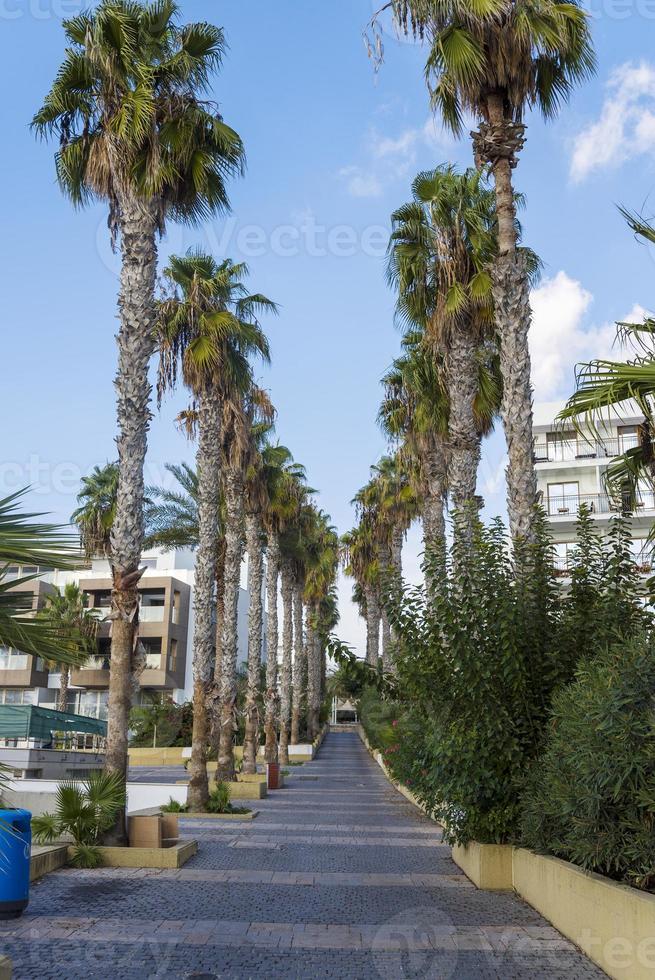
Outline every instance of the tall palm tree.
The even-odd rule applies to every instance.
[[[263,550],[265,542],[264,517],[275,495],[288,475],[298,469],[286,447],[267,441],[272,426],[262,426],[255,435],[260,441],[265,440],[251,461],[246,478],[246,545],[248,554],[250,603],[249,611],[248,660],[248,677],[245,710],[245,724],[243,772],[256,773],[256,761],[260,738],[259,715],[258,706],[260,691],[263,621],[263,596],[264,574]]]
[[[448,401],[448,484],[455,510],[465,510],[472,522],[471,505],[479,503],[475,495],[482,436],[492,425],[494,413],[499,409],[501,389],[496,373],[488,371],[483,375],[489,409],[487,418],[480,418],[481,363],[494,361],[495,323],[488,266],[496,254],[494,194],[487,188],[481,171],[470,169],[461,174],[450,164],[418,175],[413,184],[413,201],[394,212],[388,277],[398,290],[398,316],[414,330],[423,330],[428,343],[442,352]]]
[[[445,545],[445,527],[444,508],[446,499],[448,463],[447,444],[449,408],[443,356],[437,356],[432,348],[425,343],[422,332],[413,332],[406,335],[402,343],[403,351],[383,378],[384,396],[379,413],[379,421],[384,432],[393,440],[401,445],[401,453],[410,467],[421,504],[425,551],[435,554],[441,553]]]
[[[214,640],[213,617],[218,542],[220,529],[222,441],[225,437],[225,415],[231,405],[239,402],[252,384],[249,357],[256,353],[268,359],[268,346],[257,319],[259,311],[275,307],[266,297],[248,294],[242,280],[246,268],[226,260],[219,264],[209,255],[191,249],[185,256],[171,256],[164,278],[169,294],[158,305],[157,332],[160,356],[158,386],[159,401],[166,391],[175,387],[179,372],[193,399],[198,438],[197,462],[198,540],[194,580],[194,723],[188,801],[191,809],[205,809],[208,797],[206,758],[210,726],[208,701],[214,662]]]
[[[96,465],[90,475],[82,478],[80,491],[77,495],[78,507],[71,516],[71,522],[77,526],[80,537],[80,542],[86,557],[90,559],[98,555],[108,557],[110,553],[110,544],[111,532],[115,518],[119,471],[117,462],[108,462],[102,467]]]
[[[116,380],[119,474],[115,517],[111,531],[112,593],[112,641],[106,769],[126,775],[131,666],[138,626],[138,579],[143,537],[144,462],[146,453],[151,391],[147,370],[154,346],[157,234],[164,230],[167,217],[193,223],[228,210],[225,178],[242,171],[244,155],[241,139],[203,97],[213,71],[220,66],[225,44],[222,30],[204,23],[179,25],[174,0],[141,3],[131,0],[102,0],[97,7],[63,22],[67,46],[65,59],[33,123],[38,135],[58,137],[56,168],[60,186],[77,206],[97,199],[108,203],[112,240],[120,237],[121,271],[119,297],[118,364]],[[119,820],[116,836],[125,835]]]
[[[294,745],[300,743],[301,731],[301,720],[306,709],[307,683],[307,670],[306,649],[303,632],[304,624],[304,601],[303,596],[305,585],[305,558],[304,553],[296,555],[293,577],[293,643],[292,700],[290,739],[290,744]]]
[[[350,531],[344,534],[341,539],[342,557],[345,573],[354,579],[363,595],[366,621],[366,662],[375,669],[378,665],[382,609],[380,601],[381,569],[378,542],[376,536],[376,529],[370,512],[366,511],[360,514],[359,523]]]
[[[532,446],[532,396],[528,334],[531,318],[529,295],[529,270],[526,256],[518,250],[518,234],[512,173],[525,140],[525,113],[536,107],[546,119],[553,117],[576,85],[594,73],[595,63],[587,15],[576,0],[480,0],[473,5],[456,0],[436,3],[431,0],[392,0],[384,6],[392,11],[400,30],[426,40],[429,50],[425,72],[433,107],[457,136],[465,129],[465,113],[471,113],[480,124],[472,139],[477,164],[490,166],[495,188],[498,231],[498,253],[492,267],[494,306],[500,341],[500,363],[503,385],[501,412],[508,449],[507,491],[510,529],[513,536],[532,536],[537,487]]]
[[[322,664],[325,654],[325,635],[321,618],[321,605],[332,592],[336,578],[339,561],[339,537],[327,514],[316,509],[306,528],[307,542],[307,559],[304,597],[306,604],[306,624],[305,639],[307,652],[307,737],[310,742],[318,735],[324,673]]]
[[[68,645],[72,655],[78,656],[81,662],[96,650],[97,642],[98,620],[95,614],[87,608],[85,595],[76,583],[67,583],[61,591],[46,595],[43,609],[38,614],[39,618],[47,622],[52,629],[62,636],[62,641]],[[70,664],[62,662],[60,672],[60,685],[57,693],[56,710],[64,712],[68,710],[68,696],[70,672]]]
[[[179,464],[165,464],[165,468],[175,479],[180,489],[175,490],[165,487],[147,487],[148,501],[145,510],[145,547],[160,547],[167,549],[196,549],[199,541],[199,516],[198,512],[199,484],[197,473],[187,462]]]

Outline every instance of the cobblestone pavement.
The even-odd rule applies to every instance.
[[[113,980],[295,978],[299,980],[450,980],[583,980],[605,976],[526,904],[512,894],[477,891],[453,863],[438,828],[393,789],[354,734],[329,734],[316,760],[291,770],[286,787],[257,804],[261,814],[252,822],[183,819],[182,834],[199,839],[199,853],[182,869],[175,871],[112,869],[58,871],[33,886],[29,909],[20,920],[0,924],[0,945],[14,960],[14,980],[82,980],[103,976]]]

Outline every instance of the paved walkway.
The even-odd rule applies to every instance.
[[[528,906],[511,894],[480,892],[455,867],[436,827],[391,787],[354,734],[329,734],[315,762],[291,769],[287,787],[261,802],[259,818],[249,823],[184,819],[182,834],[200,839],[199,854],[180,871],[114,870],[85,871],[61,870],[34,886],[28,911],[19,922],[0,924],[0,945],[15,960],[14,980],[83,980],[104,975],[112,980],[247,978],[333,978],[337,980],[430,980],[500,978],[504,980],[584,980],[604,975]]]

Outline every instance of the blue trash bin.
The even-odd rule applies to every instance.
[[[0,919],[7,919],[19,917],[27,906],[29,899],[31,839],[31,813],[23,809],[0,809]]]

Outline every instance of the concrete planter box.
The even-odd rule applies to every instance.
[[[482,844],[473,841],[465,847],[461,845],[455,845],[452,849],[452,857],[454,861],[464,872],[467,877],[479,888],[487,890],[512,890],[513,886],[512,857],[513,848],[508,845]]]
[[[652,980],[655,975],[655,896],[616,882],[599,875],[586,872],[570,863],[553,857],[538,855],[528,850],[516,848],[513,852],[513,882],[516,892],[553,924],[560,932],[583,950],[599,967],[616,980]]]
[[[62,867],[67,863],[68,857],[68,845],[64,844],[57,844],[53,845],[33,845],[31,849],[30,862],[30,882],[34,881],[45,875]],[[0,980],[2,976],[0,972]]]
[[[104,867],[155,868],[179,869],[193,856],[197,853],[198,847],[197,840],[182,840],[172,847],[161,848],[101,846],[99,849],[102,855]],[[72,848],[68,848],[69,861],[72,856]]]

